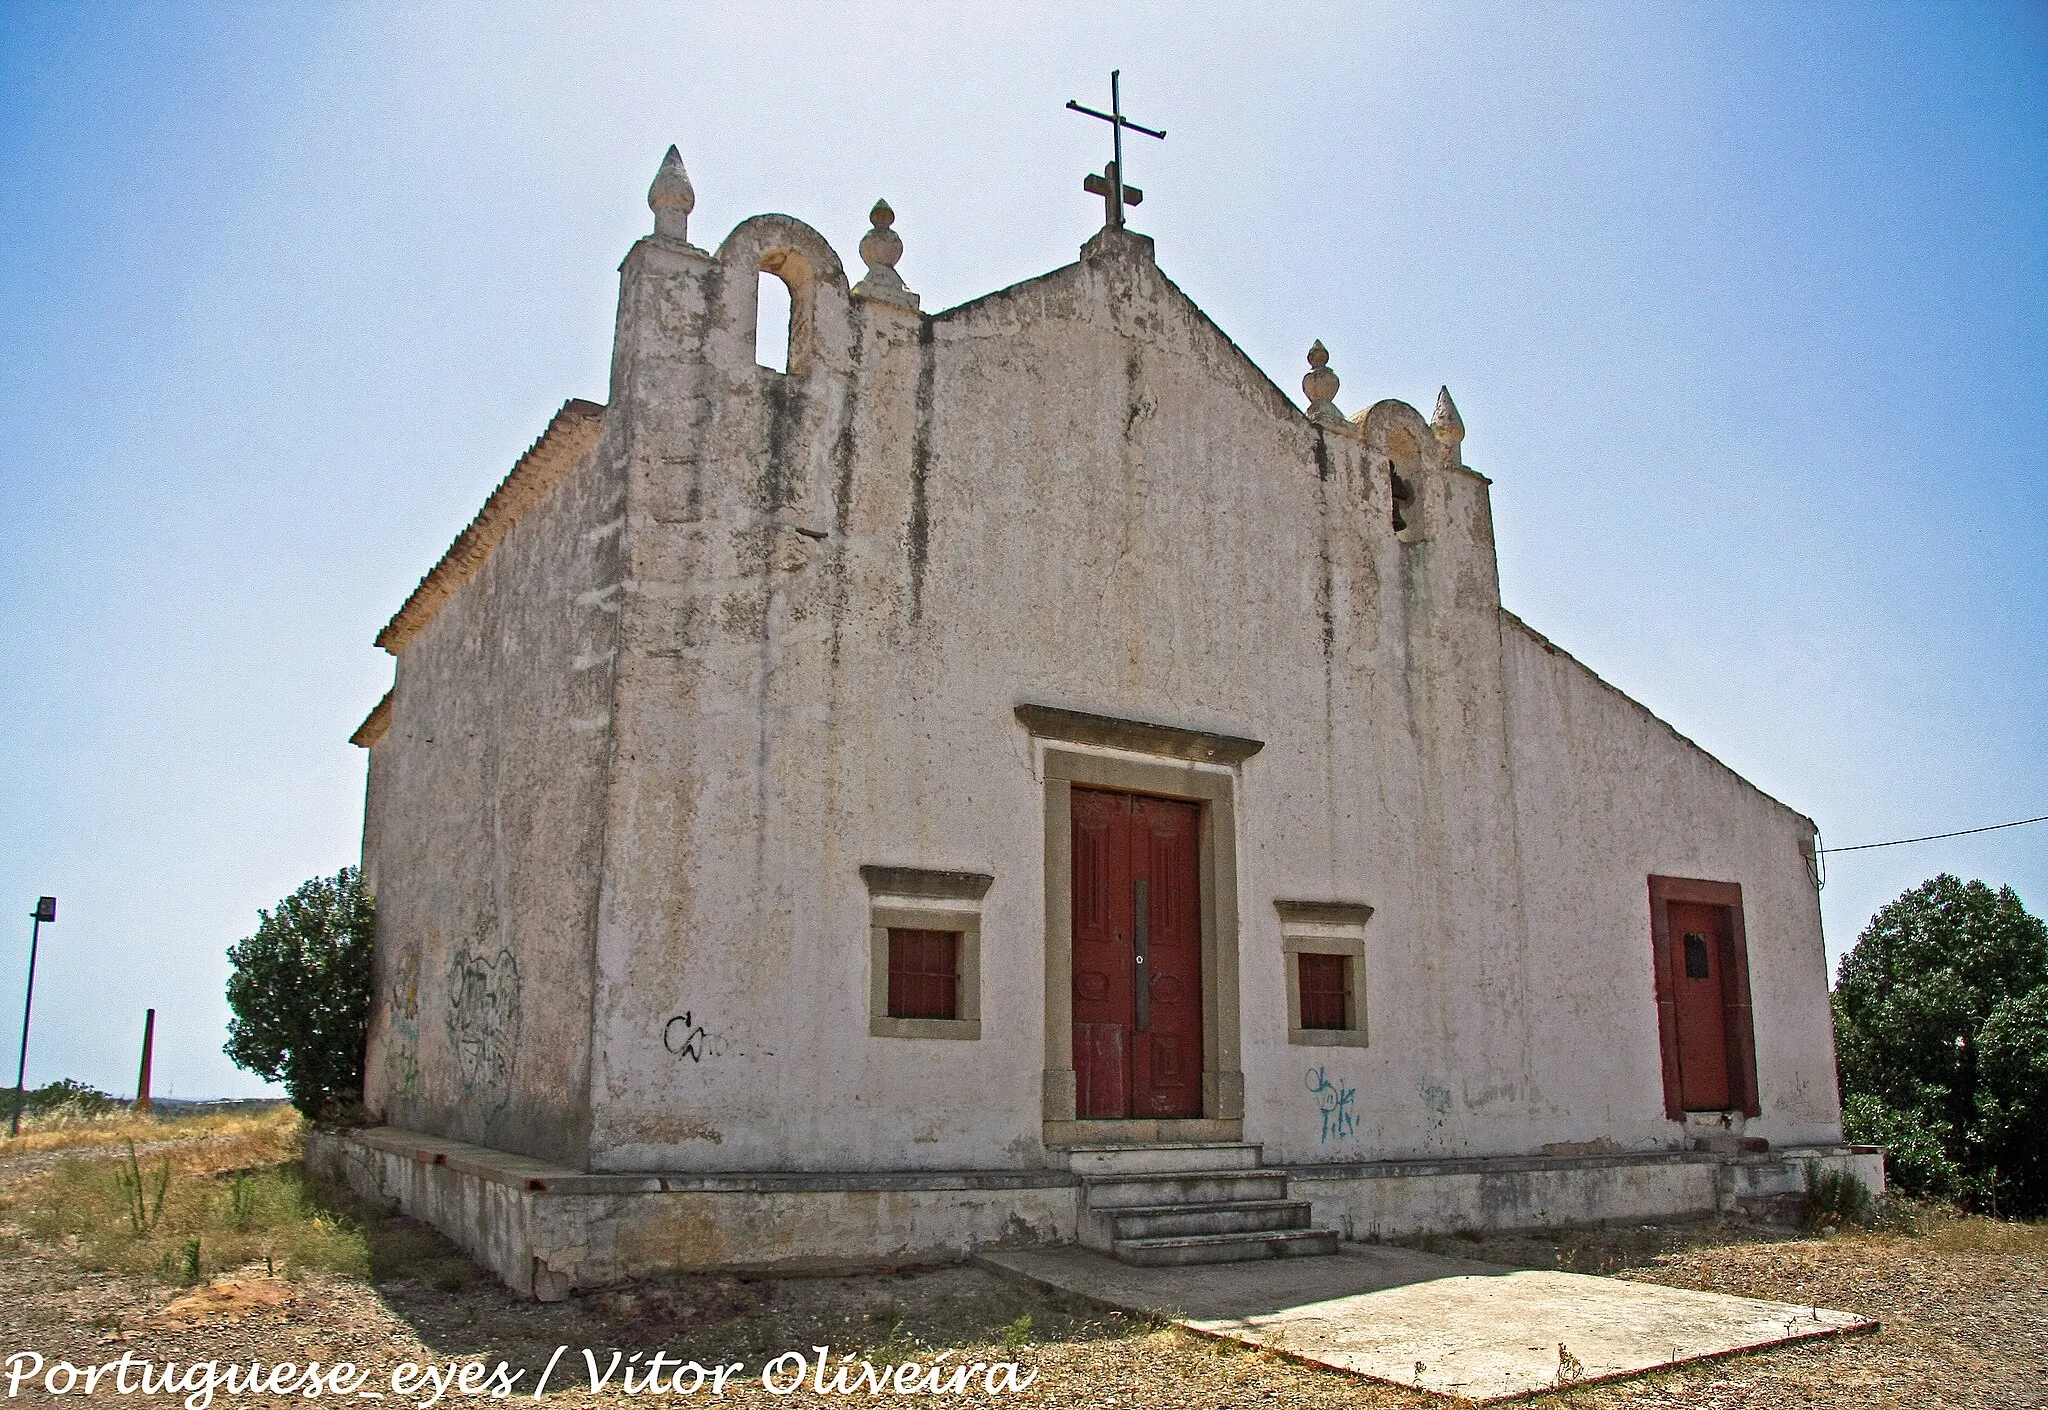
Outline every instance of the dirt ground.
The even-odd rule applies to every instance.
[[[942,1386],[957,1366],[1014,1361],[1028,1389],[990,1393],[984,1369],[962,1394],[855,1394],[861,1402],[1070,1406],[1391,1407],[1453,1404],[1057,1299],[970,1266],[808,1279],[691,1278],[582,1295],[549,1307],[515,1299],[427,1228],[354,1205],[340,1211],[365,1240],[369,1277],[308,1270],[293,1277],[257,1264],[216,1274],[195,1286],[88,1269],[75,1239],[30,1237],[14,1219],[48,1164],[0,1157],[0,1197],[15,1201],[0,1227],[0,1397],[10,1393],[7,1357],[27,1350],[81,1367],[119,1360],[188,1363],[351,1362],[371,1373],[354,1398],[422,1405],[433,1391],[394,1395],[389,1376],[398,1363],[505,1362],[523,1400],[559,1346],[547,1401],[565,1406],[678,1400],[693,1375],[657,1394],[590,1393],[584,1353],[638,1374],[660,1353],[666,1381],[678,1362],[743,1366],[715,1397],[709,1378],[690,1400],[749,1406],[819,1400],[812,1390],[773,1396],[761,1384],[762,1367],[778,1354],[826,1346],[835,1369],[849,1352],[885,1367],[938,1364]],[[1770,1226],[1731,1223],[1424,1241],[1449,1252],[1514,1266],[1562,1268],[1839,1308],[1882,1320],[1880,1334],[1770,1352],[1544,1397],[1563,1407],[1816,1407],[1945,1406],[2048,1410],[2048,1228],[1922,1214],[1908,1226],[1815,1239]],[[296,1393],[226,1396],[217,1405],[305,1405],[303,1382]],[[85,1386],[59,1397],[24,1378],[14,1403],[76,1402]],[[116,1373],[108,1373],[92,1400],[171,1404],[186,1396],[109,1395]],[[226,1143],[223,1160],[247,1161],[247,1144]]]

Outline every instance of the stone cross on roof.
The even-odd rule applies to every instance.
[[[1166,138],[1166,131],[1147,128],[1125,118],[1120,109],[1120,70],[1112,72],[1112,108],[1107,114],[1070,100],[1066,106],[1070,109],[1111,123],[1113,134],[1113,157],[1101,175],[1090,174],[1084,181],[1084,191],[1104,197],[1107,227],[1120,228],[1124,225],[1123,206],[1140,204],[1144,195],[1139,188],[1125,184],[1122,179],[1122,134],[1126,128],[1160,139]]]

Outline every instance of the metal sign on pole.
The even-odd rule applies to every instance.
[[[17,1076],[15,1101],[10,1127],[10,1137],[19,1135],[21,1118],[25,1101],[25,1068],[33,994],[33,986],[41,923],[53,923],[56,919],[56,897],[42,896],[32,914],[32,938]]]

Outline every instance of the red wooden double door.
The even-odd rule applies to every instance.
[[[1179,800],[1077,787],[1071,792],[1073,1057],[1077,1080],[1077,1115],[1082,1118],[1178,1118],[1202,1115],[1201,937],[1198,850],[1200,806]]]

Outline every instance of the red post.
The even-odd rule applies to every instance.
[[[136,1112],[147,1112],[151,1106],[150,1094],[155,1008],[148,1008],[146,1014],[135,1105]]]

